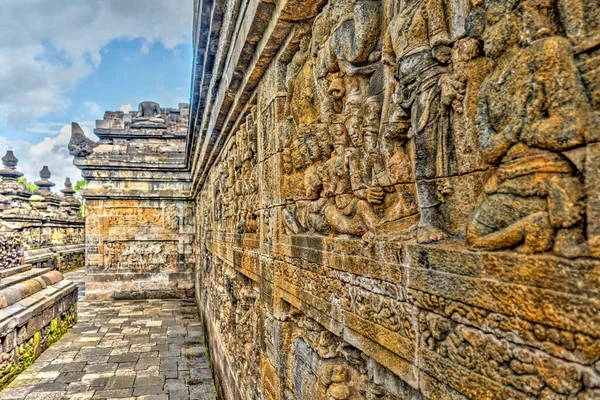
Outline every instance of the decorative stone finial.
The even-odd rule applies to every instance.
[[[40,170],[40,178],[45,179],[50,179],[51,177],[51,172],[48,167],[47,165],[43,166],[42,170]]]
[[[40,172],[40,180],[36,181],[35,184],[39,188],[35,193],[43,196],[47,196],[52,194],[50,188],[55,186],[55,184],[49,180],[51,177],[51,173],[48,166],[44,166]]]
[[[64,183],[64,188],[60,190],[63,195],[63,200],[60,204],[62,208],[68,210],[67,213],[74,215],[79,217],[80,202],[73,195],[77,192],[73,188],[72,182],[68,176]]]
[[[3,157],[2,158],[2,162],[5,168],[15,170],[18,163],[18,160],[14,154],[12,150],[8,150],[5,156]]]
[[[73,197],[74,193],[76,193],[72,186],[72,183],[69,177],[67,177],[64,183],[64,188],[60,191],[67,197]]]
[[[77,157],[85,157],[91,154],[94,148],[98,146],[99,143],[92,140],[86,137],[82,129],[78,123],[72,122],[72,133],[68,148],[70,155]]]
[[[24,174],[16,170],[16,168],[18,161],[14,154],[12,150],[8,150],[5,156],[1,158],[4,168],[0,172],[0,176],[3,181],[13,181],[22,176]]]

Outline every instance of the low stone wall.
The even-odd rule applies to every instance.
[[[39,187],[34,193],[23,183],[18,180],[23,174],[16,169],[18,161],[11,150],[2,159],[4,168],[0,170],[0,231],[14,233],[18,238],[19,243],[25,250],[25,263],[30,264],[37,268],[50,268],[63,272],[69,271],[84,266],[84,250],[85,221],[80,212],[81,203],[74,197],[75,191],[69,178],[66,179],[64,187],[61,191],[62,195],[58,195],[50,190],[55,184],[50,181],[51,173],[46,166],[40,172],[40,179],[34,183]]]
[[[25,251],[25,263],[33,265],[36,268],[50,268],[65,273],[76,269],[85,267],[85,244],[75,244],[69,245],[42,248]]]
[[[34,182],[39,188],[34,192],[16,179],[23,175],[16,169],[17,159],[10,150],[2,159],[5,168],[0,171],[0,268],[0,343],[2,350],[0,357],[0,390],[26,368],[47,348],[61,337],[77,320],[78,287],[73,283],[63,279],[62,272],[83,266],[84,254],[84,231],[85,223],[79,212],[80,204],[73,196],[75,192],[68,178],[61,196],[49,191],[54,184],[50,181],[51,173],[45,166],[40,173],[40,180]]]
[[[48,268],[35,268],[30,264],[23,264],[24,257],[23,246],[18,239],[22,238],[22,232],[7,234],[0,234],[0,251],[9,259],[15,260],[12,264],[3,266],[0,270],[0,343],[2,350],[0,357],[0,390],[32,363],[47,348],[61,337],[77,320],[77,302],[78,298],[77,287],[74,283],[64,280],[62,273]]]

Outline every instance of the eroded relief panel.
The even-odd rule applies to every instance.
[[[94,296],[101,297],[109,294],[118,297],[132,297],[191,296],[193,285],[190,278],[190,270],[194,257],[191,245],[195,219],[193,206],[187,201],[153,200],[90,200],[88,207],[86,243],[87,287],[89,293]]]
[[[600,195],[600,5],[592,0],[331,0],[302,3],[319,10],[312,17],[295,21],[223,145],[197,198],[198,294],[222,396],[227,399],[600,399]]]

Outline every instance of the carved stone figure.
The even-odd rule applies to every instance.
[[[334,151],[330,160],[326,163],[324,168],[326,175],[324,189],[325,196],[331,199],[324,208],[323,212],[330,226],[334,232],[356,236],[362,236],[363,240],[368,241],[372,240],[375,235],[378,217],[373,208],[371,202],[380,202],[382,197],[381,187],[368,190],[359,186],[356,190],[361,190],[364,198],[359,197],[353,193],[352,178],[351,174],[357,173],[350,164],[350,159],[354,150],[348,147],[348,133],[352,132],[354,146],[362,146],[362,138],[359,132],[360,128],[357,124],[358,119],[355,115],[343,123],[339,122],[333,125],[334,135]]]
[[[405,2],[405,7],[392,19],[385,35],[384,52],[384,62],[394,68],[395,76],[398,82],[395,98],[395,110],[392,118],[399,128],[399,121],[407,121],[404,125],[406,136],[414,141],[414,167],[420,212],[418,242],[425,243],[440,240],[448,237],[444,224],[444,218],[439,211],[440,195],[435,178],[449,177],[453,155],[452,141],[450,135],[450,105],[462,99],[463,84],[452,76],[448,67],[450,60],[452,42],[450,40],[444,0],[410,0]]]
[[[155,102],[150,101],[146,101],[139,104],[138,110],[138,114],[132,120],[131,128],[142,128],[146,127],[151,128],[166,128],[165,121],[161,116],[162,111],[159,104]]]
[[[494,68],[480,88],[478,117],[480,142],[484,156],[489,163],[498,165],[498,169],[485,185],[483,197],[467,229],[467,239],[473,248],[495,250],[517,247],[517,251],[525,253],[543,252],[553,248],[557,254],[569,255],[573,250],[569,242],[574,232],[582,229],[584,206],[584,191],[573,161],[584,144],[585,124],[588,116],[589,106],[573,59],[571,45],[567,39],[557,36],[551,17],[554,4],[551,0],[533,2],[528,0],[490,1],[486,2],[487,24],[484,36],[485,53],[493,60]]]
[[[81,127],[78,123],[72,122],[72,132],[70,140],[68,146],[69,154],[76,157],[86,157],[92,153],[94,148],[100,144],[88,138],[87,138]]]

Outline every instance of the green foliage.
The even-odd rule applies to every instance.
[[[81,196],[81,192],[85,187],[87,185],[87,181],[84,179],[80,179],[82,180],[78,180],[74,186],[74,190],[76,191],[75,196],[80,202],[81,204],[80,209],[80,213],[83,218],[85,218],[87,214],[86,206],[86,202],[84,198]]]
[[[74,187],[74,189],[77,193],[79,195],[80,193],[85,187],[87,185],[87,181],[84,179],[82,179],[77,181]]]
[[[17,179],[18,182],[24,184],[32,193],[36,191],[38,188],[38,186],[33,183],[28,181],[27,178],[23,177],[21,177]]]

